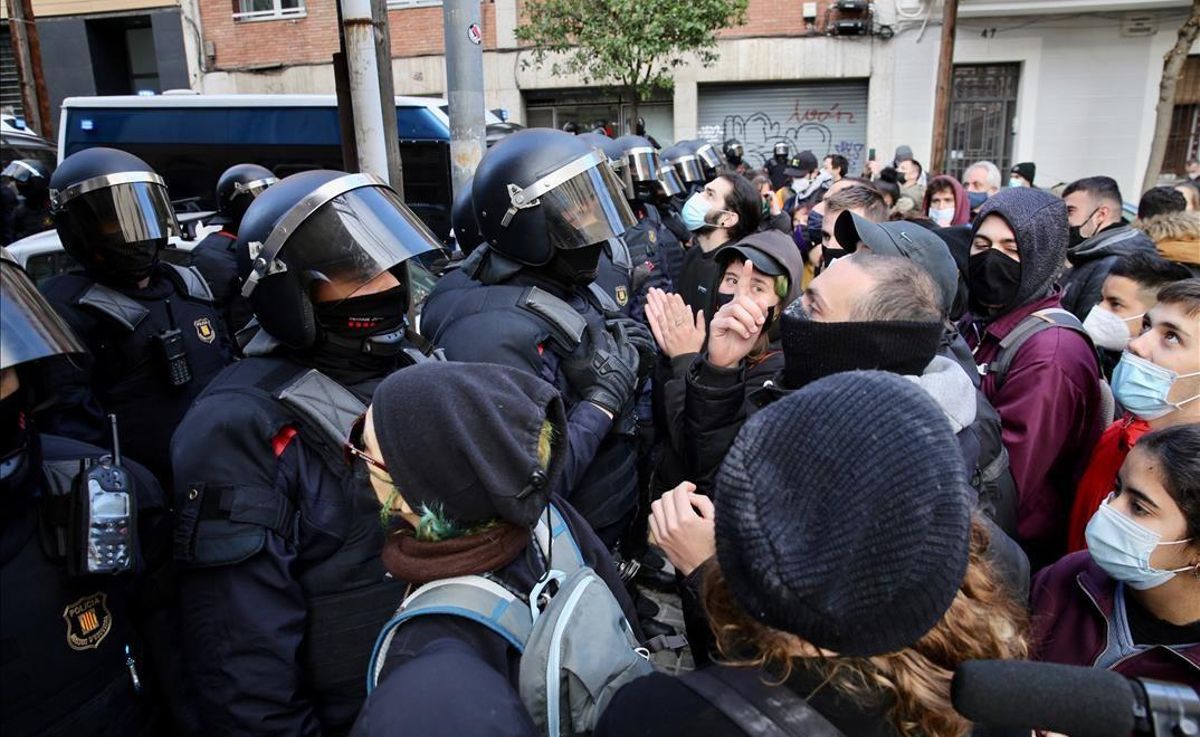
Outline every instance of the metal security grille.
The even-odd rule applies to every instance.
[[[789,143],[793,154],[810,149],[819,160],[830,154],[841,154],[849,160],[851,174],[861,171],[867,159],[866,139],[868,86],[866,80],[848,82],[769,85],[702,86],[699,91],[698,136],[719,145],[726,139],[735,138],[743,144],[746,163],[757,167],[772,156],[774,144],[783,141]]]
[[[10,32],[6,24],[0,30],[0,112],[11,113],[19,117],[23,116],[22,101],[16,61],[11,42]]]
[[[946,158],[948,173],[960,179],[966,167],[980,160],[993,161],[1002,172],[1007,172],[1012,163],[1012,122],[1015,115],[1020,67],[1016,63],[988,65],[955,65],[954,70],[947,154]]]

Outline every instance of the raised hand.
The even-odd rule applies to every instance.
[[[742,265],[734,299],[722,307],[713,318],[708,346],[708,361],[715,366],[723,368],[735,368],[753,349],[761,334],[767,319],[767,314],[752,297],[753,266],[748,259]]]
[[[693,316],[691,310],[678,294],[669,294],[659,289],[650,289],[647,296],[646,315],[653,335],[663,354],[670,358],[691,353],[697,353],[702,349],[706,335],[706,331],[703,311],[699,311]]]

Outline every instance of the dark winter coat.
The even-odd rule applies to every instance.
[[[1062,278],[1062,306],[1083,320],[1094,306],[1100,301],[1102,285],[1113,265],[1122,256],[1140,252],[1155,252],[1154,241],[1142,231],[1123,222],[1103,230],[1090,238],[1068,249],[1067,259],[1071,267]]]

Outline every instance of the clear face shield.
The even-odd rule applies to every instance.
[[[92,249],[106,254],[135,249],[146,243],[164,245],[171,235],[180,236],[181,232],[163,178],[151,172],[126,172],[89,179],[61,190],[51,190],[51,204],[55,211],[67,214],[66,225],[76,242],[87,242]]]
[[[704,181],[704,175],[700,161],[695,155],[686,155],[675,159],[670,162],[676,170],[681,180],[686,184],[690,184]]]
[[[663,165],[659,172],[658,183],[663,193],[668,197],[673,197],[681,194],[686,190],[677,172],[673,166]]]
[[[602,152],[596,150],[561,167],[524,188],[509,184],[510,206],[501,222],[501,227],[507,227],[520,210],[536,207],[542,208],[550,243],[556,249],[576,249],[602,242],[622,234],[636,223],[620,183]]]
[[[661,164],[658,153],[651,147],[639,147],[624,151],[625,168],[634,183],[650,183],[657,182]]]
[[[60,354],[85,353],[86,349],[80,340],[42,296],[27,275],[4,249],[0,249],[0,369],[6,369],[17,365]]]
[[[697,148],[696,155],[703,167],[714,170],[718,168],[723,163],[719,154],[711,143],[706,143]]]
[[[320,187],[285,214],[263,245],[251,243],[252,270],[242,294],[249,298],[261,278],[286,270],[302,272],[310,281],[322,283],[323,289],[337,301],[349,298],[378,276],[417,255],[439,248],[437,237],[405,206],[396,193],[381,180],[371,175],[356,174],[338,178]],[[401,276],[407,293],[411,294],[407,267]]]
[[[0,178],[6,178],[16,182],[24,183],[34,177],[41,177],[42,175],[38,170],[21,160],[14,160],[0,172]]]

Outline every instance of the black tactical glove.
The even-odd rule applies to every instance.
[[[606,328],[618,345],[629,344],[635,348],[638,354],[638,363],[637,372],[639,380],[649,376],[653,369],[657,360],[657,344],[650,330],[644,323],[629,317],[623,316],[606,320]]]
[[[627,340],[620,344],[605,330],[589,325],[587,332],[590,339],[590,352],[581,349],[581,355],[567,360],[562,365],[567,380],[584,398],[616,417],[633,396],[638,380],[639,353],[633,344]]]

